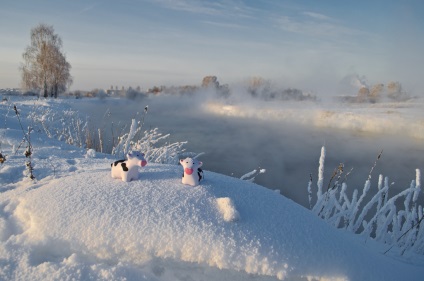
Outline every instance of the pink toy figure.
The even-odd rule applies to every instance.
[[[118,160],[111,164],[111,174],[112,178],[121,179],[125,182],[128,182],[132,180],[137,180],[139,175],[138,167],[143,167],[148,164],[144,157],[146,154],[136,151],[135,152],[131,152],[127,154],[127,160]]]
[[[180,159],[180,163],[183,167],[184,171],[182,178],[182,183],[187,185],[196,186],[198,185],[200,181],[203,177],[203,171],[199,168],[201,167],[203,163],[202,162],[195,159],[189,158],[185,158],[187,159]]]

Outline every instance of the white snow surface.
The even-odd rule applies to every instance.
[[[198,186],[192,187],[181,184],[181,166],[148,163],[140,172],[140,179],[127,183],[110,177],[111,156],[74,147],[34,132],[31,136],[34,151],[33,158],[35,182],[24,176],[26,167],[22,148],[14,153],[22,139],[22,133],[15,117],[4,104],[0,104],[0,116],[8,116],[5,125],[0,125],[1,154],[6,155],[6,161],[0,165],[0,280],[297,280],[356,280],[360,281],[397,280],[422,280],[424,273],[423,259],[401,259],[383,255],[385,247],[333,228],[301,206],[273,191],[255,184],[205,170],[205,180]],[[20,109],[25,111],[25,104],[19,104]]]
[[[223,197],[221,198],[217,198],[216,200],[218,207],[219,210],[224,220],[228,222],[235,221],[239,219],[239,214],[231,198],[227,197]]]

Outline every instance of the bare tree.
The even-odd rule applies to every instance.
[[[369,101],[372,103],[374,103],[380,100],[384,92],[384,84],[377,84],[373,86],[372,86],[369,93]]]
[[[62,51],[62,40],[54,31],[53,26],[41,24],[31,30],[31,42],[23,54],[24,62],[21,67],[22,75],[22,85],[25,90],[34,90],[39,92],[43,92],[43,96],[47,98],[49,95],[56,98],[60,92],[65,92],[72,82],[72,78],[70,74],[71,65],[67,62],[66,57]]]
[[[360,102],[367,102],[370,94],[370,90],[366,86],[362,86],[358,92],[357,97],[357,101]]]
[[[210,87],[217,88],[219,87],[219,83],[216,76],[205,76],[202,81],[202,87]]]
[[[387,96],[391,99],[395,101],[405,101],[409,99],[410,97],[407,93],[407,92],[402,89],[402,87],[401,83],[397,82],[389,82],[387,86]]]
[[[66,91],[67,87],[73,82],[71,75],[70,77],[70,72],[71,66],[69,62],[67,62],[65,55],[57,49],[53,49],[52,56],[52,61],[54,62],[52,65],[50,79],[51,77],[51,96],[57,98],[58,94]]]

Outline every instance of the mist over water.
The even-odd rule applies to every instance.
[[[157,128],[164,134],[171,133],[170,142],[187,141],[186,150],[197,153],[204,152],[200,159],[204,162],[203,169],[231,176],[238,177],[254,169],[266,169],[266,173],[257,176],[255,182],[271,189],[279,189],[282,194],[303,205],[308,206],[307,186],[311,173],[316,193],[317,173],[321,147],[325,144],[327,151],[324,187],[326,187],[333,171],[340,163],[344,163],[345,171],[353,169],[347,179],[348,190],[353,191],[356,187],[361,192],[369,173],[381,150],[383,154],[372,174],[372,190],[377,190],[378,174],[388,176],[390,182],[395,182],[393,189],[397,191],[407,188],[415,177],[415,168],[423,169],[424,144],[422,139],[416,139],[405,133],[376,133],[347,129],[318,126],[314,116],[304,119],[312,110],[307,109],[312,105],[306,102],[297,102],[290,105],[291,114],[289,118],[269,114],[269,110],[281,107],[281,104],[274,102],[260,102],[241,100],[223,101],[212,97],[206,93],[195,96],[154,96],[138,100],[116,99],[93,100],[85,99],[75,104],[75,109],[90,116],[94,125],[105,130],[110,130],[111,121],[117,126],[129,125],[132,118],[140,119],[145,106],[150,106],[145,121],[144,129]],[[218,114],[208,106],[217,102],[237,106],[244,114]],[[268,112],[267,115],[248,114],[249,110]],[[347,123],[350,120],[340,120]],[[207,171],[205,175],[207,181]]]

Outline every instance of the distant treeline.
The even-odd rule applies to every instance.
[[[260,77],[254,77],[247,80],[239,87],[233,89],[227,84],[221,85],[216,76],[205,76],[200,85],[168,86],[157,86],[144,90],[139,86],[134,88],[130,87],[126,88],[125,87],[111,86],[108,90],[100,89],[95,89],[88,91],[76,90],[63,93],[61,97],[84,98],[99,98],[118,97],[132,99],[142,99],[151,95],[194,95],[202,93],[206,91],[213,94],[217,97],[226,99],[235,95],[246,95],[250,98],[268,101],[273,101],[277,100],[284,101],[319,101],[318,97],[314,94],[295,88],[280,88],[276,86],[269,80],[264,79]],[[391,82],[386,85],[382,84],[377,84],[370,87],[363,84],[356,95],[352,95],[336,96],[335,99],[342,102],[355,103],[374,103],[384,101],[406,101],[413,98],[404,90],[399,82]],[[42,94],[34,91],[22,91],[19,89],[0,89],[0,95],[42,96]]]

